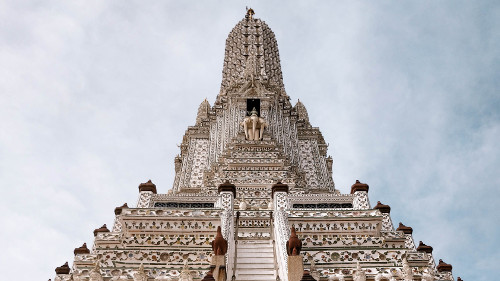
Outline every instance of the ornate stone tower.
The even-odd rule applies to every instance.
[[[276,38],[266,23],[254,17],[253,9],[249,9],[244,19],[237,23],[227,38],[221,88],[213,106],[205,99],[199,107],[195,125],[188,128],[183,138],[179,154],[175,159],[175,180],[168,194],[158,194],[155,185],[150,181],[139,185],[139,200],[134,208],[126,204],[115,209],[116,217],[111,231],[105,225],[93,231],[96,238],[90,250],[84,245],[74,250],[75,256],[72,268],[67,264],[56,269],[56,280],[221,280],[356,280],[453,280],[451,266],[441,261],[436,267],[431,247],[421,243],[416,246],[412,237],[412,228],[400,224],[395,230],[390,215],[390,207],[379,202],[372,207],[368,198],[369,186],[358,181],[353,185],[349,194],[341,194],[335,188],[332,176],[332,158],[327,155],[327,146],[319,129],[310,124],[306,108],[300,101],[292,105],[284,87]],[[309,269],[309,273],[302,275],[303,268]]]

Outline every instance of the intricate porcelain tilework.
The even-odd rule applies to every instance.
[[[203,183],[203,179],[204,171],[207,167],[208,161],[208,147],[209,141],[206,139],[197,139],[195,142],[194,154],[193,159],[191,166],[191,175],[189,183],[189,187],[201,187]]]
[[[153,192],[149,191],[143,191],[141,192],[140,192],[138,201],[137,206],[137,208],[146,208],[150,206],[150,200],[153,194]]]
[[[369,200],[368,195],[368,193],[364,191],[357,191],[354,193],[355,197],[353,203],[353,208],[356,210],[362,210],[371,209]]]
[[[391,214],[385,213],[384,212],[383,217],[382,230],[389,231],[394,231],[393,225],[392,222],[390,215]]]
[[[341,195],[335,190],[331,172],[332,159],[327,157],[327,145],[319,129],[310,124],[306,108],[300,101],[293,108],[283,86],[277,45],[273,34],[264,22],[256,19],[241,20],[227,39],[221,91],[212,107],[206,100],[199,107],[195,125],[188,128],[180,146],[180,154],[175,159],[175,177],[173,191],[166,194],[140,193],[136,208],[126,208],[116,217],[112,232],[97,234],[90,254],[75,255],[73,274],[56,276],[56,280],[100,281],[105,280],[168,280],[187,281],[200,280],[208,270],[212,253],[210,243],[214,238],[217,226],[221,225],[223,237],[229,242],[226,260],[228,277],[232,277],[232,270],[235,253],[235,233],[243,244],[274,239],[276,259],[281,280],[288,280],[286,243],[290,235],[290,226],[294,226],[303,242],[306,268],[310,266],[313,276],[333,280],[351,280],[360,269],[371,280],[433,280],[435,264],[432,255],[417,253],[411,236],[394,231],[390,216],[371,209],[367,191]],[[260,99],[260,115],[268,124],[260,141],[247,141],[240,123],[247,114],[247,99]],[[236,185],[236,199],[230,191],[218,193],[217,186],[227,180]],[[289,184],[289,193],[277,192],[272,199],[271,187],[278,181]],[[450,273],[438,273],[441,280],[453,280]],[[241,212],[236,232],[236,211]],[[362,268],[355,269],[358,261]],[[355,277],[354,281],[365,281]]]

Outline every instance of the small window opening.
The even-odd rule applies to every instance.
[[[260,116],[260,99],[247,99],[247,116],[251,114],[249,113],[255,108],[257,112],[257,115]]]

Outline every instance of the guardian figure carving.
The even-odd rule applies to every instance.
[[[291,232],[290,239],[286,242],[287,254],[290,256],[295,256],[300,255],[300,253],[302,246],[302,242],[298,237],[296,233],[296,231],[294,227],[291,228]]]
[[[267,123],[264,118],[262,118],[257,115],[258,113],[255,107],[249,112],[250,116],[245,117],[242,123],[240,124],[244,126],[245,136],[247,140],[262,140],[264,129],[268,126]]]
[[[212,251],[213,249],[215,255],[225,255],[227,252],[228,244],[227,240],[224,239],[221,232],[221,227],[219,226],[218,225],[217,232],[215,239],[212,242]]]

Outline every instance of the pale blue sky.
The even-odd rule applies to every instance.
[[[163,194],[172,186],[174,173],[173,162],[186,127],[194,124],[198,104],[206,97],[212,104],[219,91],[226,35],[243,18],[246,6],[251,6],[275,33],[278,41],[286,90],[294,102],[299,99],[307,106],[312,125],[320,127],[333,158],[336,187],[345,193],[356,179],[369,183],[372,205],[379,200],[391,206],[394,223],[402,222],[414,228],[414,238],[434,247],[435,257],[452,264],[455,277],[460,276],[465,280],[495,280],[500,257],[497,239],[500,235],[499,219],[500,153],[500,96],[499,91],[500,7],[497,1],[92,1],[0,1],[0,171],[1,267],[5,280],[46,280],[54,277],[54,268],[73,258],[73,249],[84,242],[93,243],[92,231],[104,223],[113,224],[113,208],[126,202],[135,205],[139,183],[152,179]]]

